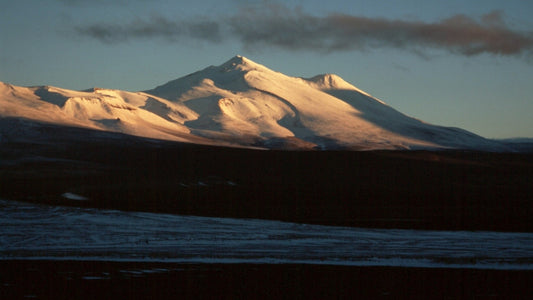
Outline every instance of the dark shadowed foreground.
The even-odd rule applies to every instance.
[[[57,131],[57,140],[19,142],[15,143],[3,142],[0,151],[0,198],[52,204],[209,216],[272,219],[306,223],[368,227],[464,230],[533,231],[533,226],[533,184],[533,154],[499,153],[461,151],[432,152],[422,151],[270,151],[213,147],[148,140],[114,134],[89,133],[80,129],[62,129],[51,127],[47,130]]]
[[[0,261],[0,298],[5,299],[37,298],[42,299],[310,299],[353,299],[357,297],[370,299],[528,299],[533,292],[533,273],[528,271],[475,270],[469,269],[442,269],[332,266],[322,265],[265,265],[243,264],[177,264],[82,261]]]
[[[514,231],[533,232],[533,184],[533,154],[523,154],[455,151],[441,152],[374,151],[370,152],[332,151],[268,151],[199,146],[140,139],[117,134],[93,132],[79,129],[63,129],[52,126],[41,128],[46,139],[37,136],[12,142],[0,139],[0,198],[58,205],[224,217],[271,219],[305,223],[383,228]],[[60,255],[50,260],[38,260],[41,248],[35,250],[34,259],[16,260],[15,244],[7,242],[4,252],[10,254],[0,261],[0,299],[34,298],[63,299],[133,299],[192,298],[231,299],[272,298],[302,299],[347,298],[399,298],[452,299],[493,298],[528,299],[533,292],[533,275],[530,270],[496,270],[455,268],[371,267],[305,264],[232,264],[153,262],[132,261],[62,260]],[[23,240],[30,247],[32,240]]]

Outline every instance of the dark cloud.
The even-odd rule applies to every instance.
[[[533,47],[533,35],[516,31],[507,26],[501,12],[495,11],[485,15],[478,19],[463,15],[456,15],[435,23],[377,18],[372,18],[343,14],[332,14],[320,17],[307,14],[298,9],[291,10],[283,6],[270,3],[260,7],[243,9],[234,15],[210,19],[202,19],[174,21],[160,16],[144,20],[138,19],[126,24],[98,24],[76,27],[79,34],[97,39],[105,43],[115,43],[133,39],[161,38],[170,41],[175,41],[186,38],[206,41],[216,43],[223,41],[223,37],[240,41],[246,48],[259,49],[266,47],[276,47],[291,50],[301,50],[325,52],[356,50],[366,50],[374,48],[400,48],[424,55],[424,50],[429,48],[442,49],[450,52],[469,56],[485,53],[500,55],[531,55]]]
[[[137,19],[127,24],[102,24],[100,23],[92,25],[75,27],[76,32],[82,35],[95,38],[105,43],[118,43],[133,39],[138,39],[161,38],[170,41],[177,41],[184,38],[204,40],[215,43],[221,41],[220,24],[216,22],[208,20],[186,21],[175,21],[159,16],[153,16],[147,20]]]

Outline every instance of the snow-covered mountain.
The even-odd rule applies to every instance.
[[[507,149],[500,143],[486,139],[461,129],[432,125],[402,114],[388,105],[351,85],[338,76],[331,74],[320,75],[310,78],[289,77],[241,56],[236,56],[220,66],[212,66],[144,92],[133,92],[96,88],[84,91],[75,91],[48,86],[32,87],[20,87],[0,82],[0,118],[11,118],[122,133],[138,136],[192,143],[232,146],[290,149],[350,149],[359,150],[384,149],[458,148],[502,151]],[[17,138],[9,126],[3,125],[0,129],[0,141]]]

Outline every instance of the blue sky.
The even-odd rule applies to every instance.
[[[238,53],[287,75],[309,77],[323,73],[334,73],[406,114],[434,124],[460,127],[489,138],[518,137],[533,137],[533,20],[530,16],[533,11],[533,2],[520,0],[446,1],[439,0],[339,1],[282,1],[201,0],[189,1],[153,0],[86,0],[0,1],[0,81],[23,86],[50,85],[73,89],[84,89],[95,86],[135,91],[148,89],[211,65],[219,65]]]

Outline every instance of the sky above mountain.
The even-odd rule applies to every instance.
[[[322,73],[336,73],[349,82],[407,114],[432,123],[461,127],[487,137],[533,137],[533,84],[533,21],[530,17],[533,3],[519,0],[449,1],[428,0],[424,1],[283,1],[201,0],[186,2],[163,0],[92,0],[2,1],[0,22],[0,81],[24,86],[49,85],[72,89],[84,89],[96,86],[134,91],[151,89],[163,83],[211,65],[219,65],[236,54],[241,54],[273,69],[292,76],[310,77]]]

